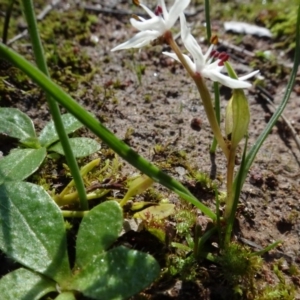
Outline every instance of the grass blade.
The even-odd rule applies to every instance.
[[[270,120],[264,130],[260,135],[256,141],[256,142],[249,151],[246,157],[245,167],[242,171],[240,167],[239,172],[243,172],[242,177],[241,184],[243,185],[249,170],[255,158],[257,153],[271,130],[279,118],[286,106],[290,97],[293,87],[294,86],[300,60],[300,3],[298,9],[297,19],[296,38],[296,44],[294,60],[293,67],[290,78],[288,82],[284,96],[280,104]],[[235,180],[235,186],[239,175],[238,173]]]
[[[51,115],[52,115],[56,130],[60,140],[71,173],[74,179],[75,184],[78,192],[80,203],[82,210],[87,210],[88,208],[87,196],[86,195],[84,183],[82,178],[80,172],[77,162],[75,158],[66,132],[63,124],[58,105],[47,93],[46,98],[48,103]],[[38,68],[45,74],[49,77],[49,74],[45,57],[37,26],[37,24],[32,0],[23,0],[22,3],[24,11],[25,16],[28,24],[28,29],[32,42],[33,50]]]

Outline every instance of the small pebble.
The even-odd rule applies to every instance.
[[[201,129],[202,122],[200,118],[193,118],[191,121],[190,125],[192,129],[196,131],[200,131]]]

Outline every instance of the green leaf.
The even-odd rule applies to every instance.
[[[76,252],[76,266],[81,268],[90,263],[94,256],[101,254],[105,250],[117,239],[122,229],[123,221],[123,214],[120,205],[114,201],[107,201],[93,208],[82,220],[77,237]]]
[[[48,279],[41,275],[26,269],[20,268],[2,277],[0,281],[1,299],[10,300],[22,299],[23,300],[37,300],[50,292],[56,291],[56,286],[55,282]]]
[[[40,142],[42,146],[47,147],[57,141],[59,138],[56,132],[53,120],[51,120],[43,129],[40,134],[39,139]],[[66,114],[62,115],[62,119],[65,129],[66,133],[71,133],[77,130],[83,126],[75,117],[70,114]]]
[[[153,257],[145,253],[134,250],[131,250],[124,247],[117,247],[107,252],[97,256],[94,256],[88,265],[84,268],[78,271],[71,283],[71,287],[75,290],[81,291],[84,295],[93,299],[110,300],[126,299],[131,296],[139,292],[151,284],[158,276],[161,268]]]
[[[12,181],[23,180],[25,179],[36,171],[46,157],[46,148],[41,148],[39,149],[18,149],[11,152],[11,153],[0,160],[0,183],[6,181]]]
[[[69,139],[72,150],[75,157],[84,157],[94,153],[100,149],[101,148],[99,143],[92,139],[83,137],[79,137],[81,138],[71,138]],[[64,156],[64,152],[60,141],[49,148],[50,151],[54,151]]]
[[[30,148],[39,149],[41,146],[37,137],[28,137],[30,138],[23,139],[21,142],[22,146],[27,147],[25,148]]]
[[[32,138],[36,137],[34,126],[32,121],[27,115],[23,113],[19,110],[15,108],[5,108],[1,107],[0,110],[0,133],[22,140],[28,138]]]
[[[26,182],[7,182],[0,185],[0,197],[1,201],[0,208],[0,249],[8,256],[25,266],[35,271],[45,275],[55,280],[60,284],[67,280],[70,275],[70,271],[68,257],[67,253],[66,238],[63,218],[59,208],[48,194],[42,187]]]

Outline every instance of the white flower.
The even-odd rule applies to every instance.
[[[209,48],[205,55],[203,55],[201,48],[195,39],[191,34],[189,29],[187,26],[184,14],[180,14],[181,28],[181,37],[184,44],[187,50],[189,51],[193,58],[193,62],[188,56],[183,54],[186,61],[189,66],[193,72],[197,73],[206,78],[208,78],[213,81],[218,82],[230,88],[235,89],[250,88],[251,84],[244,81],[258,74],[259,70],[253,72],[245,76],[241,77],[237,79],[234,79],[221,73],[224,67],[224,62],[230,57],[225,53],[219,53],[213,50],[214,45],[212,44]],[[163,52],[163,54],[167,55],[178,61],[179,60],[176,54],[167,52]]]
[[[148,44],[152,41],[160,37],[172,27],[175,23],[180,15],[190,3],[190,0],[176,0],[174,4],[168,13],[164,0],[158,0],[158,5],[154,13],[143,4],[139,5],[147,12],[151,19],[145,19],[141,17],[138,17],[138,20],[134,18],[129,19],[131,23],[139,32],[134,37],[114,48],[110,51],[133,48],[140,48]]]

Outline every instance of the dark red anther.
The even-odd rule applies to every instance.
[[[157,6],[154,12],[155,14],[155,15],[159,16],[162,15],[163,11],[162,12],[162,7],[161,6]]]
[[[218,58],[220,53],[217,51],[216,50],[212,50],[210,56],[214,58]]]
[[[221,52],[218,56],[219,59],[223,61],[227,61],[229,57],[229,55],[227,53],[223,52]]]
[[[227,53],[223,52],[222,52],[218,55],[218,59],[221,61],[218,62],[218,66],[222,66],[224,65],[224,61],[225,62],[229,59],[229,55]]]

